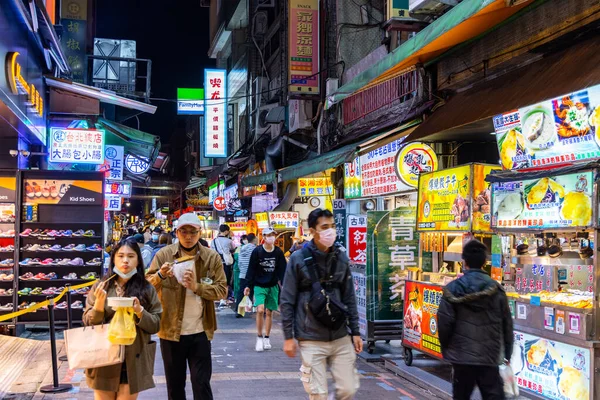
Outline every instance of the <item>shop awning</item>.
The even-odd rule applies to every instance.
[[[326,106],[329,107],[356,92],[362,90],[400,74],[406,69],[419,63],[424,63],[440,55],[454,46],[469,40],[491,29],[498,24],[513,15],[533,1],[529,0],[513,6],[507,5],[507,0],[464,0],[434,22],[405,42],[391,53],[367,70],[358,75],[352,80],[341,87],[333,94],[328,97]]]
[[[276,181],[277,171],[271,171],[273,172],[268,172],[261,174],[248,176],[242,179],[241,183],[243,187],[249,187],[265,185],[272,184]]]
[[[358,148],[358,144],[351,144],[326,153],[312,159],[307,160],[289,167],[279,170],[278,175],[279,181],[284,181],[291,180],[317,173],[321,172],[347,162],[351,162],[354,158]]]
[[[96,124],[97,128],[103,129],[107,132],[106,139],[106,144],[124,146],[126,153],[130,153],[138,157],[146,159],[153,162],[158,154],[161,145],[159,137],[138,130],[103,118],[99,118]]]
[[[156,112],[157,107],[146,103],[119,96],[114,92],[58,78],[45,77],[46,82],[49,87],[60,89],[73,93],[96,99],[104,103],[117,105],[123,107],[153,114]]]
[[[198,188],[207,183],[207,179],[205,178],[199,178],[191,180],[190,181],[188,185],[184,190],[189,190]]]
[[[597,50],[597,38],[593,38],[570,45],[562,51],[554,52],[538,61],[527,66],[519,68],[495,79],[481,82],[477,86],[457,94],[444,105],[438,109],[409,135],[407,140],[452,141],[464,139],[467,133],[491,137],[490,133],[494,131],[492,118],[502,113],[574,92],[600,83],[600,54]],[[478,126],[478,132],[471,127]]]

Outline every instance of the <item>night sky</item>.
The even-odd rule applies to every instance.
[[[152,97],[175,99],[177,87],[203,87],[203,69],[214,65],[214,60],[209,59],[207,54],[209,47],[209,8],[200,8],[200,0],[97,0],[97,16],[96,37],[102,38],[135,40],[137,44],[137,58],[152,59]],[[149,133],[161,136],[161,142],[168,143],[178,121],[181,127],[184,118],[176,115],[176,102],[151,101],[159,107],[155,115],[144,114],[140,116],[141,125],[140,129]],[[135,119],[126,124],[137,128]]]

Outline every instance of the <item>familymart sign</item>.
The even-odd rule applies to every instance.
[[[177,91],[177,111],[178,115],[204,115],[204,89],[178,88]]]

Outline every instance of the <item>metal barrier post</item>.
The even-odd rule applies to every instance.
[[[71,306],[72,302],[71,291],[71,284],[66,284],[65,287],[67,290],[67,327],[68,329],[72,329],[72,313]],[[66,354],[59,357],[59,360],[65,362],[63,361],[68,361],[67,355]]]
[[[53,380],[53,384],[51,385],[42,386],[39,390],[43,393],[59,393],[64,392],[70,390],[73,386],[70,384],[63,384],[59,383],[57,357],[55,330],[54,305],[54,300],[52,296],[48,296],[47,298],[49,301],[48,309],[50,329],[50,334],[51,354],[52,360]]]

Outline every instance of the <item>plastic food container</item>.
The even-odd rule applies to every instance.
[[[107,302],[108,306],[114,309],[120,308],[133,307],[134,302],[134,298],[130,297],[108,297]]]

